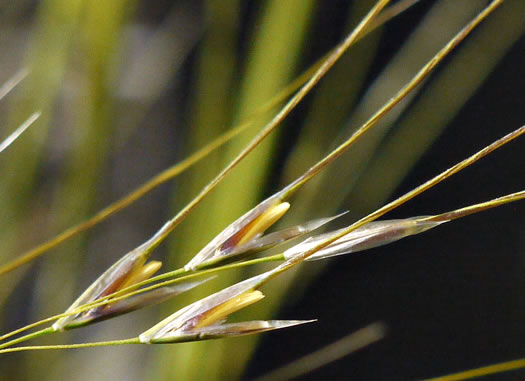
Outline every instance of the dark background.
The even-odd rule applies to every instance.
[[[525,315],[523,292],[525,210],[522,201],[443,225],[424,234],[366,252],[333,259],[322,275],[308,287],[304,297],[296,304],[285,306],[279,318],[319,318],[318,322],[309,326],[307,331],[298,329],[264,337],[247,373],[246,379],[286,364],[335,341],[351,332],[372,322],[383,321],[388,329],[386,339],[299,379],[306,380],[334,379],[373,380],[407,380],[438,376],[522,357],[524,353]],[[521,38],[506,55],[480,89],[476,92],[394,193],[392,199],[401,195],[484,146],[523,124],[525,76],[525,39]],[[523,189],[525,176],[523,142],[517,140],[388,215],[393,218],[436,213]],[[427,9],[428,2],[416,6],[387,27],[387,33],[374,63],[374,69],[379,70],[389,58]],[[319,28],[322,34],[336,28],[340,2],[326,2]],[[522,380],[525,376],[522,370],[482,378],[489,380]],[[316,266],[315,262],[304,266]]]

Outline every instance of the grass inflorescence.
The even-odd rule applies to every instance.
[[[305,260],[324,259],[379,247],[465,217],[525,198],[525,191],[514,192],[447,212],[377,220],[524,134],[525,125],[493,141],[487,140],[471,155],[401,195],[369,211],[344,204],[356,191],[340,189],[343,180],[354,186],[361,171],[367,168],[365,157],[371,157],[371,169],[382,157],[399,130],[394,127],[424,97],[416,93],[432,87],[432,74],[463,43],[500,12],[508,11],[502,0],[493,0],[487,6],[457,5],[457,11],[474,15],[451,22],[449,36],[385,100],[373,99],[374,89],[389,81],[379,75],[374,86],[363,97],[363,110],[376,102],[375,110],[351,129],[326,154],[311,160],[311,153],[327,149],[324,135],[335,133],[336,126],[318,126],[316,131],[305,128],[284,170],[285,186],[263,199],[257,194],[259,185],[272,169],[266,157],[275,149],[277,128],[313,93],[312,115],[323,101],[324,91],[345,91],[332,76],[349,76],[341,65],[355,63],[345,58],[349,49],[357,67],[368,59],[362,48],[374,50],[383,24],[412,10],[418,1],[401,1],[389,6],[388,0],[371,3],[357,1],[352,10],[352,28],[343,40],[292,82],[290,69],[315,8],[313,2],[279,4],[270,2],[261,14],[261,30],[255,32],[252,57],[266,57],[284,41],[288,60],[268,60],[265,79],[257,60],[246,60],[246,79],[252,82],[238,83],[238,114],[222,98],[212,116],[203,114],[201,108],[209,103],[208,92],[217,95],[231,86],[232,45],[212,34],[229,24],[228,34],[232,34],[238,4],[225,8],[211,3],[205,6],[211,21],[202,45],[202,74],[214,72],[207,67],[215,49],[224,49],[223,61],[212,81],[201,77],[192,116],[195,123],[188,145],[201,147],[191,155],[155,176],[121,199],[88,218],[94,202],[98,175],[108,158],[117,98],[107,87],[117,82],[113,76],[121,34],[134,8],[122,3],[109,8],[85,3],[86,13],[82,15],[80,4],[46,4],[40,11],[42,25],[56,21],[57,12],[69,15],[68,34],[63,44],[47,52],[42,47],[54,43],[53,30],[36,42],[34,56],[60,62],[54,75],[61,76],[67,72],[68,43],[73,40],[93,52],[79,70],[88,80],[82,89],[89,102],[74,100],[75,120],[80,132],[63,141],[70,151],[61,155],[69,161],[51,193],[42,186],[40,199],[54,194],[56,201],[34,212],[30,192],[16,192],[25,179],[31,179],[40,155],[46,156],[45,144],[56,93],[40,89],[24,96],[32,101],[16,102],[11,115],[19,115],[29,107],[34,112],[0,143],[0,160],[6,160],[6,173],[13,173],[23,152],[32,152],[27,169],[20,167],[20,180],[5,176],[6,221],[22,221],[16,224],[2,222],[6,234],[3,250],[10,254],[21,246],[23,254],[3,256],[0,274],[7,283],[4,300],[19,295],[24,276],[44,253],[48,253],[34,283],[37,316],[48,316],[0,335],[0,353],[35,351],[36,368],[52,361],[61,375],[69,355],[46,355],[37,351],[156,343],[162,350],[148,363],[149,377],[207,378],[215,371],[225,379],[239,378],[254,350],[256,341],[229,337],[254,336],[273,330],[302,330],[308,338],[309,327],[318,323],[316,316],[299,316],[289,320],[268,320],[281,313],[275,309],[279,301],[292,300],[305,291],[300,270]],[[200,189],[145,242],[107,266],[87,287],[74,286],[89,261],[97,261],[96,253],[80,256],[88,241],[82,233],[95,229],[108,218],[137,203],[151,191],[194,166],[178,184],[180,197]],[[266,379],[303,375],[386,337],[383,323],[368,327],[268,374]],[[110,324],[117,316],[160,303],[164,306],[157,319],[149,312],[146,325],[122,325],[122,331],[132,330],[126,339],[114,339],[107,329],[94,330],[94,324],[103,320]],[[50,219],[50,229],[63,232],[48,240],[38,231],[22,246],[17,238],[28,230],[24,214],[36,221]],[[38,77],[49,73],[32,63],[32,69],[15,74],[2,88],[7,95],[21,80],[39,87]],[[461,379],[520,368],[520,360],[435,379]],[[175,229],[176,242],[163,262],[169,269],[157,276],[162,262],[151,258]],[[272,34],[287,30],[282,18],[292,9],[297,12],[297,21],[287,38],[269,45]],[[65,331],[98,332],[99,340],[85,340],[79,344],[64,343]],[[345,159],[355,151],[363,155],[363,161],[348,164],[357,174],[344,173],[332,183],[329,176],[345,167]],[[355,121],[354,117],[319,114],[311,120]],[[69,308],[63,308],[63,299],[79,288],[84,289]],[[428,20],[446,10],[439,1],[428,12]],[[241,120],[225,131],[207,122],[222,123],[227,120]],[[162,365],[169,356],[184,363],[175,370]],[[56,343],[25,346],[27,341],[44,337]],[[212,340],[217,344],[182,346],[165,345]],[[200,360],[195,355],[207,356],[207,367],[196,367]],[[225,356],[231,346],[239,355],[234,359]],[[297,170],[297,160],[307,160],[306,169]],[[173,12],[188,12],[193,6],[185,5]],[[109,65],[104,58],[109,51],[115,56]],[[100,30],[94,30],[92,22],[101,18]],[[324,207],[313,203],[318,198],[327,199]],[[14,374],[33,377],[32,373],[14,370]],[[140,98],[142,89],[127,89]],[[280,263],[262,271],[261,264]],[[65,131],[50,132],[58,140]],[[417,137],[411,138],[407,150],[417,143]],[[160,33],[156,44],[167,43]],[[200,161],[213,161],[205,170]],[[296,284],[298,292],[284,293]],[[234,312],[238,317],[235,323],[228,321]],[[42,121],[25,132],[40,116]],[[384,319],[390,335],[394,328]],[[269,100],[260,101],[263,94],[270,94]],[[52,314],[62,304],[63,313]],[[74,239],[77,235],[83,237],[84,244]],[[452,34],[454,22],[461,26]],[[80,197],[80,188],[90,190]],[[336,213],[342,207],[351,213]],[[56,292],[67,285],[68,292]],[[180,19],[169,17],[169,24]],[[205,135],[212,138],[202,144]],[[509,31],[507,44],[513,39]],[[257,308],[244,309],[256,303]]]

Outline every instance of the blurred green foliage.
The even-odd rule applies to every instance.
[[[0,157],[0,260],[5,262],[99,210],[168,166],[208,143],[267,102],[306,67],[327,51],[375,4],[370,0],[351,1],[340,10],[340,3],[302,0],[167,2],[44,0],[0,4],[2,82],[25,66],[31,74],[2,104],[1,136],[5,136],[32,113],[41,109],[42,119]],[[480,0],[464,2],[441,0],[421,3],[406,11],[401,21],[410,24],[405,30],[394,21],[368,36],[338,63],[306,101],[281,128],[251,154],[175,232],[170,243],[160,248],[158,256],[167,258],[167,270],[182,266],[218,232],[281,184],[289,182],[322,157],[338,141],[346,137],[376,109],[391,97],[439,48],[487,3]],[[384,203],[443,130],[475,93],[524,32],[525,2],[508,1],[447,61],[445,66],[354,148],[298,194],[284,226],[351,208],[350,218],[359,217]],[[152,193],[121,214],[54,250],[43,258],[0,279],[3,332],[63,310],[87,284],[125,252],[141,243],[187,202],[242,149],[268,119],[270,112],[248,131],[214,153],[175,182]],[[240,379],[254,352],[258,337],[180,345],[12,355],[1,358],[2,379],[69,379],[184,380]],[[135,335],[181,306],[244,278],[250,270],[223,274],[218,281],[161,306],[49,341],[95,341]],[[293,273],[268,287],[266,301],[238,315],[257,319],[276,318],[278,305],[293,303],[316,271],[309,265],[310,273],[294,279]],[[388,55],[382,51],[399,31],[398,47]]]

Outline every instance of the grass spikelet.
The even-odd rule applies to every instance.
[[[150,255],[148,243],[127,254],[108,269],[94,282],[84,292],[66,311],[66,313],[73,313],[81,307],[125,289],[131,291],[136,288],[138,284],[150,278],[161,267],[162,263],[158,261],[146,262]],[[93,322],[136,310],[150,304],[158,303],[201,284],[203,282],[195,282],[177,287],[163,290],[156,290],[155,294],[146,294],[139,297],[129,298],[123,301],[114,302],[110,300],[103,306],[92,308],[78,314],[71,315],[61,318],[54,323],[52,327],[55,331],[80,327]]]
[[[283,321],[267,322],[252,322],[230,325],[223,325],[221,321],[231,314],[264,298],[264,294],[257,289],[281,273],[289,269],[292,265],[292,261],[287,261],[276,268],[233,285],[194,303],[176,312],[140,335],[141,343],[169,343],[200,340],[257,333],[304,323],[311,321],[294,321],[287,323]]]
[[[424,216],[395,220],[374,221],[366,224],[341,237],[323,249],[318,251],[306,260],[317,260],[360,251],[369,249],[391,243],[403,238],[421,233],[438,226],[444,223],[508,203],[517,201],[525,198],[525,191],[521,191],[494,199],[489,201],[432,216]],[[284,253],[285,258],[290,258],[296,255],[300,252],[304,252],[314,247],[318,243],[334,234],[339,234],[343,229],[333,232],[311,237],[287,250]]]

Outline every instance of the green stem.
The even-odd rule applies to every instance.
[[[34,346],[30,346],[11,348],[0,350],[0,354],[5,353],[18,352],[22,351],[37,350],[45,350],[64,349],[87,348],[105,346],[111,346],[133,344],[142,344],[137,336],[134,338],[126,339],[109,341],[101,342],[85,343],[65,345],[54,345]]]
[[[30,334],[25,335],[16,339],[6,342],[0,345],[0,349],[2,349],[25,341],[43,336],[49,334],[54,333],[55,331],[52,327],[48,327],[48,328],[43,329]]]

